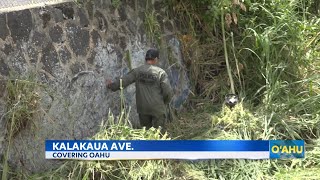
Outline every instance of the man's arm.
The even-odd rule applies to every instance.
[[[163,98],[165,104],[169,104],[173,96],[173,92],[168,78],[168,75],[164,72],[161,76],[160,80],[160,84],[162,92]]]
[[[125,75],[121,78],[117,78],[114,82],[107,82],[107,87],[113,91],[116,91],[120,89],[120,79],[122,79],[122,87],[124,88],[131,84],[135,82],[136,77],[136,73],[135,69],[134,69],[129,72],[129,73]]]

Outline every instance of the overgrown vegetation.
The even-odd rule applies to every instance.
[[[159,46],[161,41],[161,34],[160,25],[156,18],[156,15],[154,10],[150,11],[145,12],[145,21],[144,23],[148,38],[149,38],[152,43],[154,43]]]
[[[66,161],[63,165],[58,168],[48,172],[40,174],[34,174],[29,176],[25,174],[18,174],[15,178],[24,179],[131,179],[147,179],[151,180],[156,179],[197,179],[199,180],[206,179],[286,179],[291,176],[294,179],[319,179],[318,173],[320,166],[320,140],[307,143],[306,159],[282,160],[212,160],[190,161],[157,160],[137,161]],[[171,137],[179,136],[178,139],[282,139],[282,132],[276,129],[272,126],[268,126],[270,119],[264,119],[264,116],[252,113],[245,109],[243,105],[239,104],[232,111],[224,106],[221,112],[213,112],[212,108],[204,109],[200,107],[193,112],[186,114],[178,120],[170,124],[168,131]],[[102,124],[100,130],[92,139],[99,140],[107,139],[122,140],[159,140],[168,140],[172,139],[167,134],[161,135],[160,130],[152,128],[148,130],[142,129],[133,129],[128,122],[128,117],[123,113],[116,117],[109,113],[108,119]]]
[[[150,179],[148,180],[164,178],[168,179],[173,176],[174,171],[177,167],[173,167],[173,162],[162,160],[158,161],[154,160],[152,161],[68,161],[56,170],[47,173],[34,175],[30,176],[22,175],[18,178],[35,179],[133,179],[137,180],[142,179]],[[107,139],[120,140],[153,139],[158,140],[169,140],[170,138],[166,135],[161,135],[160,130],[152,128],[148,130],[144,129],[133,129],[128,122],[128,115],[127,117],[124,112],[120,116],[116,117],[109,113],[108,119],[103,123],[101,124],[99,133],[92,137],[93,140],[103,140]]]
[[[117,9],[120,7],[121,3],[121,1],[119,0],[112,0],[111,3],[114,8]]]
[[[2,174],[2,180],[7,180],[9,171],[8,163],[8,159],[11,148],[11,144],[16,135],[21,131],[26,128],[32,128],[33,122],[33,116],[37,110],[37,107],[40,99],[37,89],[40,85],[34,81],[35,77],[31,75],[23,79],[19,79],[13,78],[14,76],[7,81],[6,86],[6,106],[7,110],[5,114],[0,118],[4,118],[6,121],[7,131],[6,136],[7,140],[6,153],[4,157],[3,163]]]

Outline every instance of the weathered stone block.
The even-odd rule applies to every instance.
[[[97,11],[94,16],[96,20],[95,19],[96,23],[96,24],[99,30],[102,31],[106,31],[107,28],[108,30],[108,24],[106,19],[102,13],[98,11]]]
[[[94,6],[92,1],[88,1],[86,5],[87,12],[88,12],[89,19],[93,20],[91,19],[93,19],[94,11]]]
[[[42,51],[42,56],[41,61],[43,65],[43,69],[47,72],[51,74],[52,74],[53,70],[53,68],[57,65],[59,61],[58,60],[58,56],[56,51],[52,44],[48,44]]]
[[[39,54],[38,50],[34,48],[31,46],[30,46],[27,51],[28,51],[28,55],[30,59],[29,60],[32,64],[36,64],[38,59],[38,54]]]
[[[14,51],[14,50],[11,44],[4,44],[3,51],[6,55],[8,55],[12,52]]]
[[[44,47],[48,44],[48,39],[45,34],[37,31],[34,31],[32,38],[32,42],[35,46],[43,48]]]
[[[99,31],[93,30],[92,30],[90,34],[91,34],[92,41],[94,45],[94,46],[98,46],[99,41],[101,41],[101,37],[99,33],[97,32]]]
[[[83,9],[79,9],[78,14],[79,19],[80,17],[80,25],[84,27],[88,27],[89,23],[89,21],[85,12]]]
[[[11,12],[7,14],[7,16],[8,26],[11,32],[11,36],[14,42],[19,41],[27,41],[29,37],[31,30],[33,27],[32,18],[31,14],[29,10],[22,10],[24,11]]]
[[[2,58],[0,58],[0,74],[4,76],[8,76],[9,74],[9,68],[7,64],[6,64]]]
[[[49,7],[51,6],[47,7],[48,10],[51,14],[56,23],[62,22],[64,19],[63,15],[62,10],[54,7]]]
[[[137,32],[137,25],[130,19],[128,19],[126,23],[126,25],[131,33],[134,34]]]
[[[119,41],[120,41],[119,47],[120,46],[122,50],[125,50],[127,46],[127,42],[128,42],[125,36],[121,36],[123,37],[120,37]]]
[[[58,50],[59,58],[60,56],[60,60],[63,64],[67,64],[70,60],[72,58],[71,54],[67,48],[65,47],[67,46],[63,46]]]
[[[58,25],[53,26],[51,29],[50,27],[49,34],[50,36],[52,41],[56,43],[60,43],[62,42],[63,32],[62,28]]]
[[[107,43],[115,45],[119,44],[119,38],[120,40],[118,31],[114,31],[110,32],[110,37],[109,35],[106,41]]]
[[[8,80],[5,80],[1,79],[0,82],[0,98],[4,97],[6,93],[7,81]],[[0,115],[4,115],[2,114],[3,112],[3,110],[0,110]]]
[[[26,60],[24,54],[24,49],[21,48],[23,47],[18,47],[18,51],[12,56],[7,60],[7,63],[11,70],[15,72],[16,73],[20,74],[20,75],[25,73],[27,71],[27,67]]]
[[[74,19],[74,10],[72,6],[72,4],[71,4],[65,3],[67,4],[61,4],[63,5],[56,6],[56,8],[61,10],[63,15],[63,18],[66,19]]]
[[[42,20],[43,24],[43,28],[46,28],[48,24],[51,19],[51,15],[49,11],[46,9],[41,9],[39,12],[39,14]]]
[[[106,0],[102,1],[99,2],[102,2],[102,6],[100,6],[104,9],[106,9],[110,7],[111,5],[112,7],[112,0]]]
[[[4,14],[0,14],[0,28],[1,26],[0,31],[0,38],[4,40],[5,40],[8,35],[9,35],[9,31],[7,27],[6,20],[6,15]]]
[[[89,64],[93,64],[94,63],[95,55],[96,57],[96,52],[94,51],[93,50],[90,54],[89,59],[88,57],[87,61]]]
[[[79,56],[79,55],[86,56],[87,52],[89,48],[89,44],[90,38],[89,33],[87,30],[80,28],[80,27],[70,23],[68,23],[67,28],[67,35],[69,42],[70,46],[75,54]]]
[[[118,12],[119,12],[120,20],[120,21],[124,21],[127,20],[127,16],[126,9],[124,5],[121,5]]]
[[[78,73],[84,69],[82,65],[78,62],[76,62],[70,66],[70,69],[73,75],[77,74]]]

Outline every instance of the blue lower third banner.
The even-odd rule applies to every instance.
[[[90,160],[127,160],[150,159],[268,159],[273,158],[277,159],[286,158],[304,158],[305,151],[304,142],[303,140],[46,140],[45,152],[46,159],[67,159]]]

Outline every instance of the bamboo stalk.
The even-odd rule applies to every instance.
[[[230,67],[228,59],[228,55],[226,43],[225,32],[224,21],[224,17],[223,6],[221,9],[221,18],[222,32],[223,38],[224,52],[226,64],[228,74],[230,82],[231,88],[231,93],[234,94],[235,94],[234,83],[232,76]]]
[[[241,91],[243,87],[242,86],[241,78],[239,66],[239,63],[235,53],[234,39],[233,32],[231,32],[232,45],[232,49],[234,57],[236,62],[236,66],[238,75],[238,78],[241,89]]]

